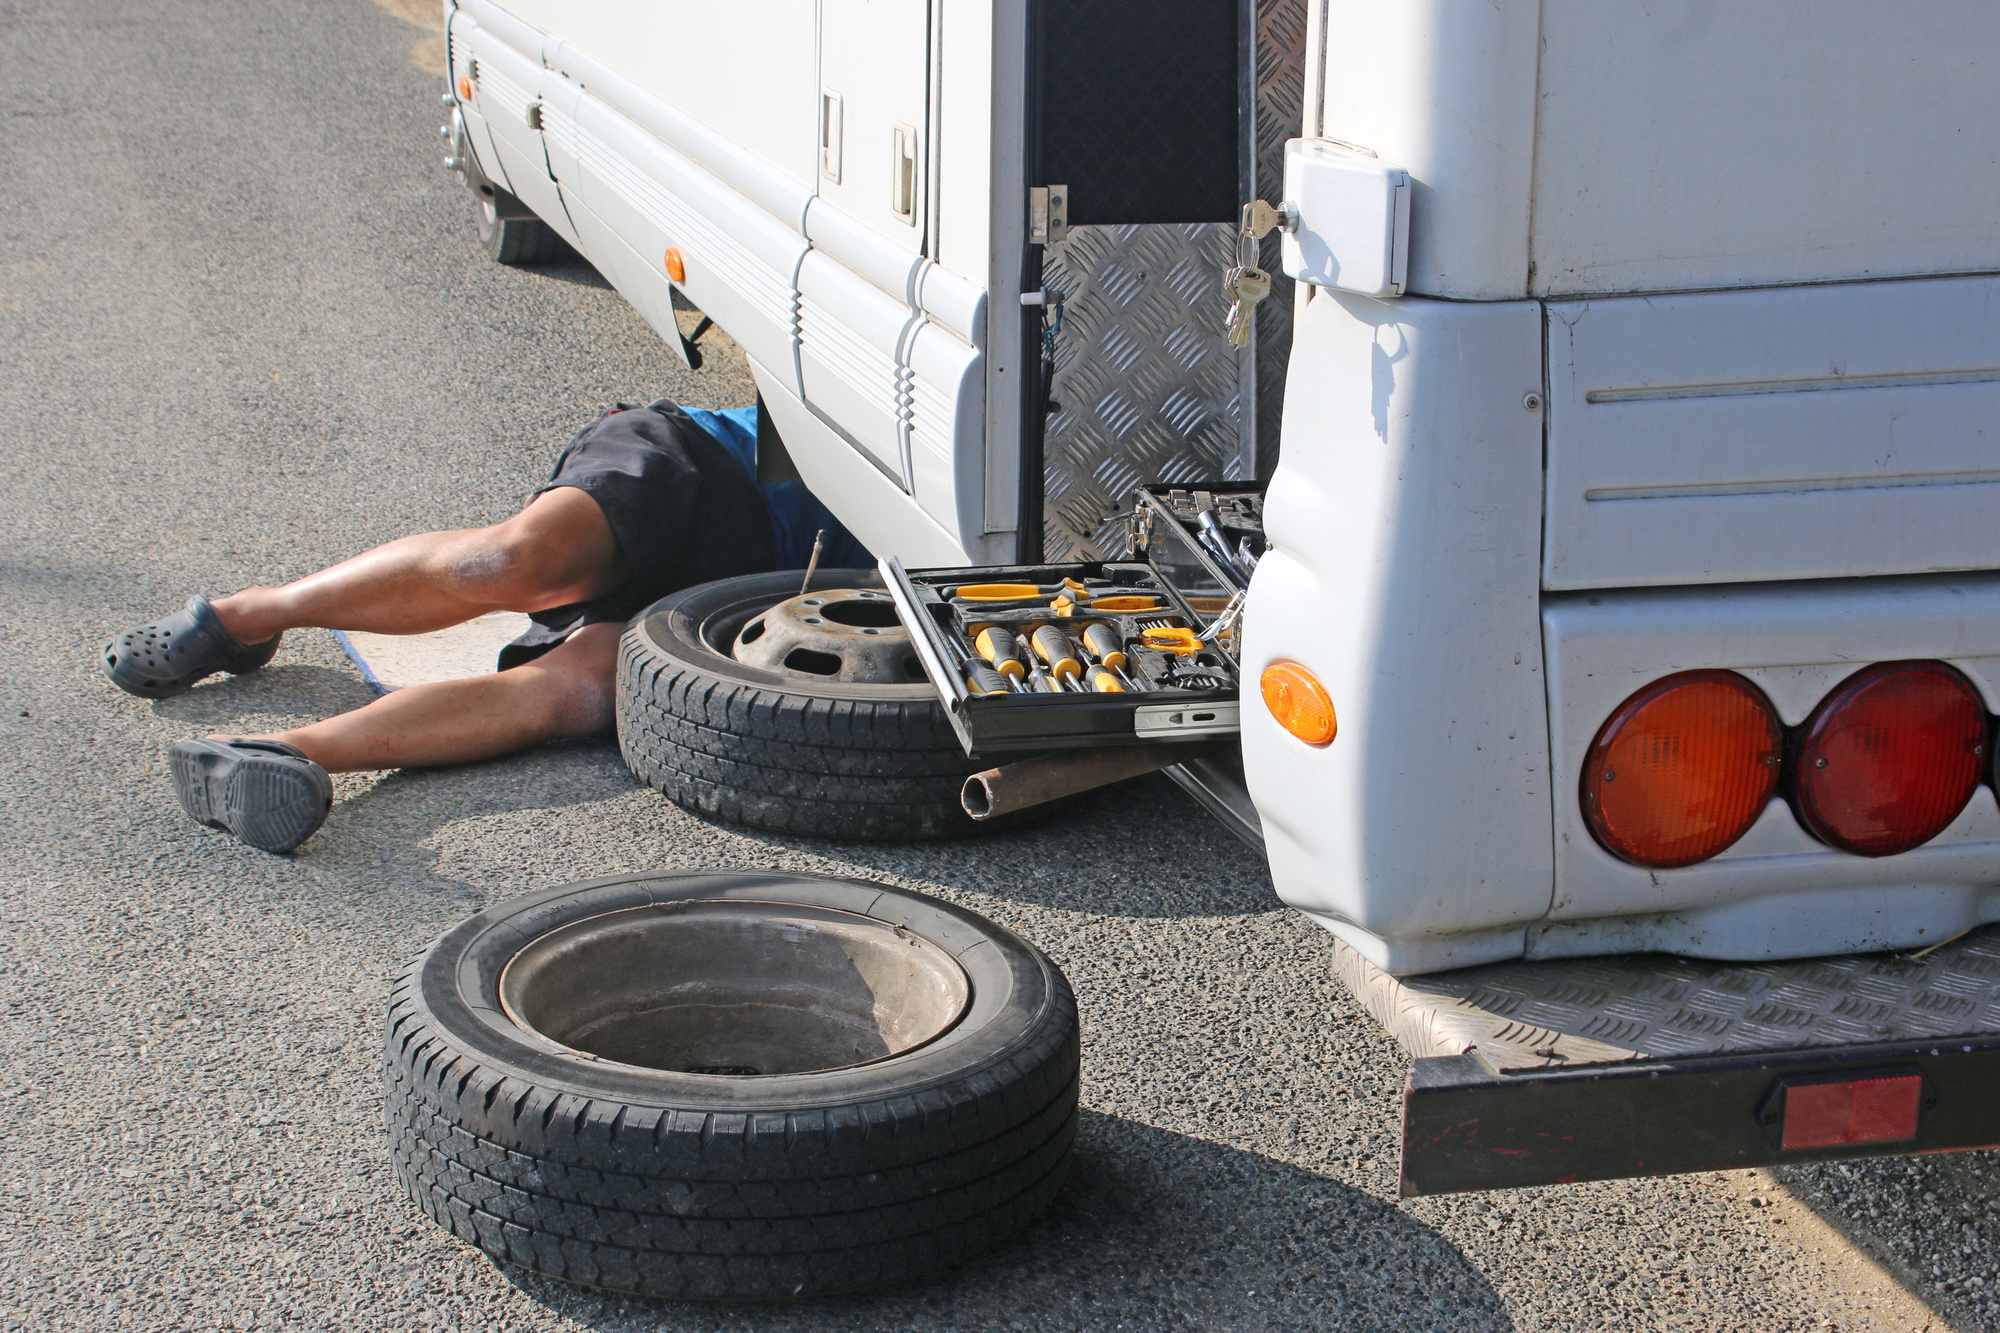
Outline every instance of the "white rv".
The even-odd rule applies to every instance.
[[[497,251],[544,225],[582,253],[671,341],[676,290],[740,343],[796,472],[893,570],[1048,570],[1127,557],[1137,488],[1261,488],[1264,538],[1226,665],[1241,681],[1241,762],[1175,774],[1263,840],[1279,895],[1336,934],[1363,980],[1498,962],[1660,951],[1711,959],[1787,959],[1928,946],[2000,917],[2000,815],[1991,762],[2000,677],[2000,199],[2000,13],[1974,0],[1917,5],[1455,0],[1419,4],[961,0],[749,0],[735,4],[448,0],[455,158],[485,184],[486,234]],[[1227,336],[1230,267],[1275,271],[1246,346]],[[948,708],[966,711],[960,668],[930,652],[923,661]],[[1302,690],[1331,705],[1326,729],[1287,725]]]

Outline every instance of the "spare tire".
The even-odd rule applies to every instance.
[[[867,882],[812,876],[683,872],[574,884],[498,905],[445,934],[393,984],[388,1017],[386,1105],[395,1170],[412,1197],[435,1222],[497,1260],[608,1291],[677,1298],[747,1300],[817,1296],[908,1279],[968,1258],[1019,1230],[1055,1193],[1076,1129],[1079,1053],[1074,997],[1059,970],[1034,947],[979,915],[916,893]]]
[[[913,653],[900,668],[904,684],[846,681],[738,661],[731,651],[739,633],[756,617],[800,593],[801,573],[780,572],[719,580],[673,593],[637,616],[624,635],[617,680],[616,715],[621,752],[634,775],[679,804],[700,814],[764,830],[843,839],[907,840],[966,834],[978,827],[959,803],[965,777],[991,765],[967,756]],[[818,570],[811,590],[882,587],[872,570]]]

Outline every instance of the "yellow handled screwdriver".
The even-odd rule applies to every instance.
[[[1049,673],[1062,683],[1079,692],[1083,689],[1080,679],[1082,667],[1074,644],[1063,631],[1052,625],[1043,625],[1035,630],[1031,637],[1031,646],[1047,666]]]
[[[1087,669],[1085,676],[1092,690],[1096,692],[1128,692],[1127,687],[1116,673],[1106,667],[1094,665]]]
[[[993,625],[979,629],[973,642],[980,656],[999,674],[1007,679],[1014,689],[1025,692],[1026,687],[1022,682],[1026,674],[1026,665],[1022,662],[1019,645],[1013,633],[1003,627]]]
[[[946,635],[947,640],[958,655],[960,664],[966,675],[968,687],[974,694],[1006,694],[1012,692],[1012,682],[993,667],[985,662],[974,660],[952,636]]]
[[[1084,627],[1082,633],[1083,648],[1101,667],[1109,669],[1121,681],[1123,690],[1134,691],[1139,689],[1125,670],[1130,659],[1123,649],[1123,640],[1112,626],[1103,622],[1094,622]]]

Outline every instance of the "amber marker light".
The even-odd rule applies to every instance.
[[[1793,781],[1795,808],[1802,823],[1820,840],[1848,852],[1873,857],[1892,855],[1917,847],[1941,833],[1969,803],[1986,766],[1987,722],[1982,700],[1968,679],[1955,669],[1935,660],[1877,664],[1851,675],[1819,703],[1802,728]]]
[[[664,252],[663,261],[665,272],[672,281],[680,283],[685,281],[685,261],[683,253],[678,247],[667,247]]]
[[[1260,679],[1262,697],[1269,712],[1286,731],[1307,744],[1324,745],[1332,741],[1337,733],[1337,720],[1333,704],[1327,690],[1310,671],[1295,663],[1281,662],[1266,668]]]
[[[1739,675],[1720,670],[1696,670],[1665,677],[1629,696],[1601,727],[1585,759],[1581,784],[1582,809],[1590,830],[1607,850],[1627,861],[1653,868],[1681,868],[1715,856],[1746,834],[1773,797],[1780,777],[1781,731],[1777,717],[1760,689]]]
[[[473,98],[473,84],[469,76],[461,75],[457,81],[457,90],[459,98],[462,102],[470,102]]]

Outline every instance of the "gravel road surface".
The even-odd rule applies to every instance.
[[[699,406],[747,403],[749,381],[724,345],[691,375],[587,266],[520,272],[487,264],[473,243],[469,201],[438,167],[436,17],[423,3],[0,0],[0,729],[0,1326],[6,1329],[1337,1330],[1999,1328],[2000,1157],[1982,1155],[1399,1202],[1392,1189],[1401,1057],[1331,979],[1326,937],[1276,904],[1261,866],[1163,781],[1141,781],[1094,801],[1069,825],[938,846],[857,847],[751,835],[697,821],[632,783],[608,740],[455,770],[343,778],[330,824],[294,858],[264,856],[185,820],[163,774],[162,747],[190,734],[267,729],[363,703],[365,686],[323,632],[295,634],[271,669],[150,706],[112,690],[93,663],[102,640],[202,592],[291,577],[407,530],[480,524],[510,513],[575,428],[608,402],[665,393]],[[928,1285],[804,1307],[722,1308],[621,1301],[497,1267],[430,1228],[399,1195],[386,1158],[378,1090],[380,1022],[390,972],[443,928],[497,899],[568,879],[662,866],[783,867],[880,877],[967,904],[1027,933],[1066,967],[1084,1006],[1085,1112],[1075,1180],[1058,1206],[1019,1243]]]

